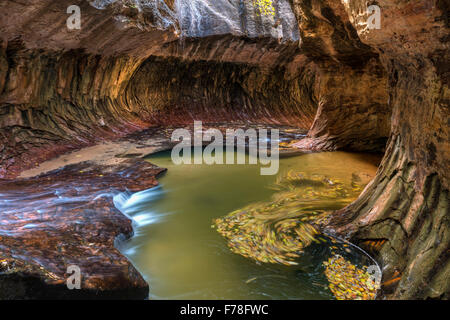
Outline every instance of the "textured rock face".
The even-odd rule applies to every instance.
[[[306,15],[312,11],[314,18],[306,27],[304,33],[320,24],[330,25],[336,18],[355,27],[362,42],[379,53],[382,64],[389,76],[389,101],[392,112],[391,135],[384,160],[375,179],[358,200],[347,208],[336,213],[331,223],[339,233],[351,235],[352,240],[361,243],[377,243],[382,244],[376,254],[384,269],[384,294],[392,298],[402,299],[419,298],[448,298],[450,269],[448,250],[450,246],[448,197],[449,165],[449,96],[448,5],[441,1],[377,1],[382,13],[382,29],[369,29],[366,22],[368,18],[365,1],[293,1],[300,14]],[[343,38],[330,37],[330,33],[321,34],[316,32],[303,39],[306,45],[311,46],[315,55],[323,54],[334,57],[345,64],[348,58],[347,51],[340,51],[337,46]],[[354,40],[349,38],[345,41],[349,47],[355,45]]]
[[[82,14],[82,31],[66,31],[66,8],[74,1],[30,1],[23,3],[1,2],[0,99],[0,147],[1,176],[11,178],[21,171],[63,152],[118,137],[151,125],[191,122],[193,118],[215,121],[245,120],[296,124],[306,128],[311,125],[315,112],[316,67],[298,52],[298,43],[280,44],[282,39],[266,37],[255,41],[233,35],[178,41],[175,34],[179,31],[178,21],[172,20],[174,3],[167,8],[150,5],[157,2],[140,2],[138,6],[122,5],[122,1],[98,1],[92,6],[86,1],[78,1]],[[54,172],[38,178],[1,183],[1,201],[12,205],[2,206],[0,234],[1,298],[144,298],[148,292],[148,286],[134,268],[114,247],[114,238],[120,234],[131,235],[131,223],[113,207],[111,195],[114,187],[122,191],[126,188],[136,191],[154,186],[157,171],[139,162],[131,162],[129,166],[100,167],[69,166],[60,172]],[[84,271],[83,290],[70,292],[65,287],[66,267],[74,262]],[[29,200],[21,198],[22,191],[34,194]],[[47,203],[55,203],[55,213]],[[14,206],[20,201],[20,209]]]
[[[186,38],[180,42],[177,37],[179,26],[174,9],[182,2],[164,4],[160,1],[77,1],[81,9],[82,29],[70,31],[66,28],[66,8],[73,3],[69,1],[29,1],[25,3],[1,2],[0,96],[1,116],[0,125],[0,137],[3,146],[0,150],[1,177],[14,177],[18,171],[81,145],[87,145],[157,123],[188,122],[195,115],[196,119],[239,120],[255,115],[259,120],[272,119],[276,122],[301,124],[305,129],[312,123],[317,106],[315,92],[315,66],[298,52],[298,42],[279,43],[279,38],[269,38],[264,28],[252,29],[253,36],[266,37],[258,40],[249,40],[236,35],[216,35],[202,39]],[[182,95],[180,78],[187,87],[190,82],[175,69],[187,70],[184,60],[215,73],[215,82],[203,80],[192,93]],[[167,69],[157,57],[177,57],[167,62]],[[206,75],[186,73],[193,81]],[[233,83],[234,75],[239,76],[239,84]],[[155,89],[173,87],[172,92]],[[290,28],[294,31],[296,26],[290,21]],[[248,116],[241,110],[249,109]],[[146,71],[159,73],[145,75]],[[176,68],[168,73],[168,67]],[[157,75],[162,71],[161,80]]]
[[[450,241],[449,226],[449,170],[450,166],[449,143],[449,75],[448,68],[450,61],[448,48],[449,30],[448,19],[449,7],[442,1],[419,1],[411,3],[392,4],[388,1],[379,1],[385,12],[383,18],[387,27],[374,34],[360,32],[363,40],[383,51],[382,60],[390,74],[391,94],[393,113],[392,131],[387,154],[378,176],[372,186],[350,210],[359,213],[358,233],[355,237],[362,239],[389,239],[380,252],[380,257],[387,266],[387,275],[399,273],[401,277],[397,284],[385,290],[395,298],[412,298],[416,297],[449,298],[450,290],[450,274],[449,253]],[[358,3],[352,2],[348,10],[356,12]],[[397,19],[402,12],[404,19]]]
[[[0,236],[0,299],[28,299],[101,298],[128,299],[146,299],[148,295],[148,285],[134,267],[114,246],[115,238],[119,236],[130,237],[133,233],[131,222],[114,207],[111,196],[118,191],[127,188],[131,190],[153,187],[157,184],[155,177],[162,169],[152,166],[144,161],[129,160],[118,165],[97,166],[87,162],[77,165],[68,166],[62,170],[43,175],[38,178],[27,179],[16,182],[0,182],[0,191],[2,195],[2,204]],[[74,265],[79,267],[83,278],[81,290],[67,290],[66,283],[68,267]]]
[[[0,83],[2,90],[0,101],[2,107],[1,136],[4,147],[0,152],[2,166],[0,174],[4,177],[12,177],[20,170],[81,144],[89,144],[156,123],[185,122],[192,119],[245,120],[293,124],[308,128],[314,123],[310,133],[313,143],[304,144],[309,149],[331,149],[382,150],[388,133],[390,112],[387,108],[386,77],[374,51],[357,42],[364,50],[353,55],[354,59],[366,61],[357,65],[343,65],[329,59],[319,59],[308,51],[299,49],[299,33],[294,13],[285,1],[274,1],[274,16],[260,14],[252,1],[217,1],[213,4],[202,1],[178,1],[167,3],[153,1],[79,1],[82,15],[82,30],[68,31],[66,25],[68,1],[29,1],[25,4],[4,2],[2,6],[2,50],[0,54]],[[195,66],[200,73],[186,72],[188,66]],[[193,24],[209,31],[201,35]],[[210,12],[196,19],[203,10]],[[215,22],[218,28],[212,28],[210,22]],[[191,83],[195,83],[194,89],[189,92]],[[48,141],[52,141],[52,148],[48,148]],[[181,33],[183,41],[177,40]]]
[[[316,112],[315,90],[317,83],[315,66],[311,64],[298,68],[290,79],[286,79],[286,71],[281,67],[268,70],[262,70],[256,66],[227,63],[222,62],[184,61],[178,58],[169,58],[155,57],[147,60],[136,72],[130,82],[127,92],[128,104],[136,108],[143,105],[152,107],[150,114],[150,123],[165,124],[191,124],[195,120],[199,118],[207,122],[222,122],[238,120],[246,122],[285,124],[294,125],[304,128],[309,128]]]
[[[179,17],[180,28],[183,36],[190,37],[204,37],[214,35],[230,34],[252,38],[259,37],[270,37],[286,41],[299,41],[299,34],[297,22],[288,0],[275,1],[272,6],[274,15],[270,14],[265,15],[259,7],[254,5],[254,1],[234,0],[229,1],[185,0],[176,0],[175,3],[177,15]]]
[[[387,137],[386,154],[377,176],[356,202],[335,214],[329,227],[361,244],[381,243],[375,253],[384,268],[384,295],[391,298],[448,298],[449,290],[449,158],[449,39],[448,4],[443,0],[391,1],[380,0],[375,3],[381,8],[381,29],[369,29],[366,0],[300,0],[274,1],[275,17],[260,16],[251,1],[117,0],[76,1],[28,0],[24,2],[4,1],[0,2],[0,176],[12,178],[19,172],[64,151],[126,134],[154,124],[186,123],[193,120],[274,122],[309,128],[308,137],[298,144],[299,148],[318,150],[344,149],[378,151],[384,149]],[[81,5],[82,29],[70,31],[66,29],[67,7],[73,4]]]
[[[379,59],[379,53],[373,48],[361,42],[340,1],[310,1],[292,0],[292,4],[299,21],[303,53],[319,65],[321,72],[321,88],[318,112],[309,133],[309,138],[298,144],[299,148],[322,150],[348,149],[374,151],[384,149],[385,139],[389,134],[389,129],[391,110],[388,104],[389,101],[387,75]]]

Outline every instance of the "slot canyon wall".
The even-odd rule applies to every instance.
[[[298,143],[297,148],[312,150],[387,151],[377,175],[356,202],[333,215],[327,227],[363,246],[374,242],[383,244],[374,253],[384,270],[383,296],[390,298],[448,298],[450,273],[449,256],[448,172],[449,165],[448,4],[444,1],[286,0],[274,1],[276,12],[274,17],[259,16],[251,1],[158,0],[126,1],[74,1],[28,0],[21,3],[7,0],[0,3],[0,177],[10,179],[16,177],[19,172],[66,151],[111,139],[151,126],[191,123],[193,119],[209,122],[242,121],[287,124],[309,129],[308,137]],[[382,11],[381,29],[368,30],[366,7],[376,3]],[[80,5],[82,21],[81,30],[67,30],[67,6]]]
[[[297,20],[286,1],[280,1],[275,19],[258,16],[251,1],[218,2],[212,7],[201,1],[178,1],[165,5],[160,1],[138,1],[139,7],[120,1],[75,1],[82,11],[82,30],[68,30],[66,26],[68,1],[28,1],[23,4],[8,1],[1,4],[0,98],[1,110],[1,176],[11,178],[21,171],[65,151],[153,125],[192,122],[192,119],[221,121],[238,120],[296,125],[306,129],[314,122],[314,136],[327,137],[312,147],[377,151],[383,149],[388,133],[389,114],[385,87],[386,77],[374,52],[367,48],[354,56],[360,61],[366,53],[368,62],[353,66],[342,67],[335,63],[323,69],[301,50]],[[361,85],[372,88],[363,95],[357,93]],[[318,107],[326,121],[316,117]],[[175,4],[184,15],[178,19]],[[369,117],[372,121],[360,121]]]
[[[450,289],[449,232],[449,170],[450,166],[449,127],[449,25],[449,4],[445,1],[376,1],[382,9],[382,27],[378,30],[369,30],[364,23],[367,19],[364,1],[345,1],[341,4],[331,1],[323,1],[319,5],[329,7],[345,21],[350,22],[356,29],[361,40],[377,50],[389,78],[389,103],[392,109],[391,131],[386,153],[376,177],[359,198],[349,207],[335,213],[332,223],[340,234],[350,235],[353,241],[361,244],[375,242],[381,245],[376,254],[383,267],[384,295],[396,299],[431,298],[449,298]],[[320,3],[312,0],[310,6],[306,6],[305,12]],[[313,20],[320,19],[316,14]]]

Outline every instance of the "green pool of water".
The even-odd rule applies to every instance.
[[[330,253],[326,245],[313,245],[308,248],[296,266],[288,266],[256,262],[231,252],[225,239],[211,226],[213,220],[254,202],[269,201],[274,191],[268,187],[276,181],[276,176],[261,176],[259,165],[173,165],[169,151],[149,156],[148,161],[161,167],[168,168],[168,172],[159,178],[160,187],[119,199],[118,207],[136,221],[136,235],[129,241],[121,245],[120,249],[134,264],[143,275],[150,286],[150,299],[333,299],[333,294],[328,290],[322,264]],[[279,175],[291,170],[299,171],[309,174],[319,174],[348,183],[357,175],[368,181],[375,174],[379,156],[339,152],[314,153],[281,159]],[[338,209],[343,205],[337,202],[335,208],[329,208],[329,202],[326,209]]]

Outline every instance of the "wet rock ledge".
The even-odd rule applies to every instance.
[[[43,163],[36,168],[24,171],[15,180],[0,180],[0,206],[2,210],[0,217],[0,299],[147,299],[149,294],[149,286],[135,268],[116,248],[115,243],[127,239],[133,235],[132,221],[114,207],[113,197],[121,192],[135,192],[157,186],[157,176],[166,170],[144,160],[145,155],[172,148],[170,137],[176,126],[162,128],[156,127],[126,135],[122,138],[73,151]],[[281,156],[290,156],[294,152],[287,146],[305,135],[303,130],[287,127],[280,127]],[[66,273],[69,266],[79,266],[81,273],[81,289],[69,290],[66,283],[71,274]],[[236,128],[260,127],[237,123],[233,125],[204,125],[203,132],[213,127],[223,131],[231,126]],[[193,134],[194,126],[183,126],[188,130]],[[263,128],[275,128],[264,124]]]
[[[64,167],[44,173],[36,177],[0,181],[0,202],[2,209],[0,228],[0,299],[75,299],[79,298],[116,299],[144,299],[148,297],[149,287],[137,270],[115,247],[115,241],[119,238],[123,240],[133,235],[132,221],[114,207],[112,197],[119,192],[128,190],[132,192],[157,186],[156,176],[165,170],[149,163],[140,158],[129,158],[119,147],[127,145],[128,150],[139,148],[146,153],[159,147],[155,144],[151,145],[145,142],[150,132],[145,131],[101,147],[107,151],[108,147],[116,149],[112,155],[106,152],[103,160],[87,161],[70,164]],[[81,273],[81,290],[68,290],[66,283],[71,274],[66,273],[69,265],[79,266]],[[81,157],[82,151],[69,155],[74,158]],[[133,144],[132,139],[141,142]]]

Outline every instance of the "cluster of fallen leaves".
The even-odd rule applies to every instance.
[[[316,224],[327,215],[327,211],[322,208],[329,206],[335,206],[337,202],[342,201],[342,206],[350,202],[349,196],[352,190],[339,181],[330,179],[319,175],[309,176],[305,174],[291,171],[278,179],[273,187],[277,192],[272,198],[271,202],[253,204],[233,212],[226,216],[215,220],[213,225],[221,235],[225,237],[231,250],[236,253],[259,262],[270,263],[278,263],[286,265],[296,265],[295,261],[307,246],[314,242],[319,243],[324,240],[318,237],[319,233]]]
[[[269,210],[276,210],[275,206],[267,206],[262,204],[249,207],[242,211],[235,212],[230,216],[217,219],[215,223],[218,232],[224,236],[228,241],[228,245],[232,251],[243,256],[260,262],[269,263],[278,263],[286,265],[293,265],[297,264],[293,259],[299,256],[303,248],[315,241],[315,237],[318,233],[314,226],[305,222],[307,217],[303,218],[303,220],[295,218],[291,219],[281,219],[274,217],[270,218]]]
[[[344,206],[356,198],[363,186],[359,185],[357,179],[352,179],[351,185],[346,185],[337,179],[332,179],[318,175],[309,175],[299,172],[289,171],[286,175],[280,176],[272,187],[276,192],[270,202],[256,203],[235,211],[224,217],[216,219],[213,225],[221,235],[225,237],[231,250],[236,253],[259,262],[289,265],[297,265],[296,259],[302,254],[304,249],[313,243],[328,243],[329,241],[319,233],[317,226],[328,217],[328,212],[325,208],[332,208],[338,206]],[[326,267],[325,274],[329,282],[329,288],[337,299],[360,299],[369,300],[375,298],[379,285],[372,281],[366,267],[359,268],[335,253],[332,249],[339,249],[335,246],[331,246],[333,256],[323,263]],[[348,245],[343,244],[344,251],[350,252]],[[333,238],[331,243],[337,243]]]
[[[329,259],[322,264],[326,267],[325,274],[329,282],[329,288],[334,295],[339,300],[371,300],[375,299],[377,291],[380,286],[367,271],[367,267],[359,268],[354,265],[350,262],[346,260],[340,255],[336,254]]]

